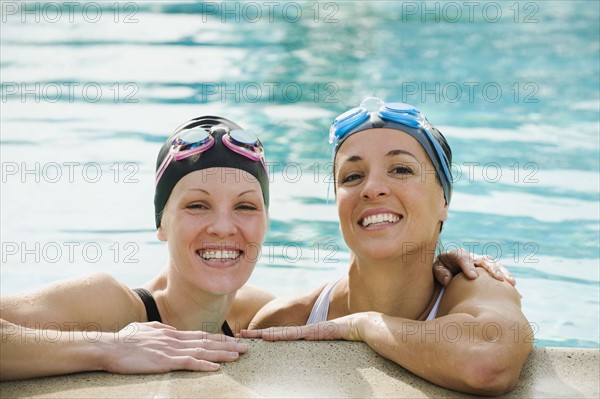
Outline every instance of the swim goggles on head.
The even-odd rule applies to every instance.
[[[447,202],[449,202],[451,193],[452,177],[450,171],[450,164],[445,152],[438,141],[433,135],[430,130],[431,125],[418,109],[408,104],[402,103],[386,103],[377,97],[368,97],[361,102],[360,106],[347,111],[335,118],[329,132],[329,142],[334,145],[334,153],[338,149],[342,142],[352,134],[364,130],[375,128],[391,128],[404,131],[414,137],[426,151],[442,181],[446,179],[443,185]]]
[[[261,163],[266,173],[268,173],[265,159],[263,146],[257,136],[251,131],[238,129],[230,130],[227,126],[221,125],[216,125],[209,130],[199,127],[184,130],[176,135],[173,139],[169,152],[157,170],[156,175],[155,184],[157,184],[170,163],[174,160],[179,161],[188,157],[208,151],[215,143],[214,133],[219,130],[224,130],[225,134],[222,137],[222,142],[228,149],[253,161]]]
[[[368,97],[363,100],[359,106],[343,113],[334,120],[329,131],[329,143],[334,145],[336,151],[341,143],[353,133],[368,129],[389,127],[398,129],[404,126],[411,129],[408,133],[414,136],[411,130],[417,130],[425,136],[433,148],[442,167],[444,175],[449,182],[453,181],[450,173],[448,159],[444,151],[429,129],[430,124],[416,107],[403,103],[386,103],[376,97]],[[419,137],[415,137],[423,146],[428,153],[427,148]],[[402,126],[389,126],[396,123]],[[432,159],[435,165],[436,161]]]

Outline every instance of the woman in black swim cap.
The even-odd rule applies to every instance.
[[[156,163],[155,220],[158,238],[167,243],[169,257],[166,268],[143,288],[132,290],[105,273],[57,284],[28,296],[18,295],[2,298],[1,307],[3,339],[11,334],[44,336],[47,324],[71,330],[52,345],[12,340],[2,350],[2,379],[33,377],[99,369],[119,373],[155,373],[181,369],[206,371],[217,370],[221,362],[235,361],[248,348],[227,335],[246,327],[259,308],[273,298],[271,294],[245,284],[254,269],[267,228],[267,208],[269,201],[269,182],[262,145],[255,135],[227,119],[214,116],[206,116],[190,120],[178,128],[162,146]],[[100,330],[93,342],[74,330]],[[135,340],[123,339],[133,334]]]

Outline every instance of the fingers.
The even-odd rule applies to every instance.
[[[259,329],[260,330],[241,330],[240,333],[240,337],[245,338],[262,338],[262,334],[263,330]]]
[[[438,273],[443,273],[443,278],[447,275],[451,277],[461,272],[469,279],[476,279],[478,276],[473,260],[473,256],[467,251],[461,248],[449,252],[440,254],[434,263],[434,274],[439,282],[446,286],[449,282],[438,279]],[[446,269],[447,273],[444,271],[435,271],[440,268]]]
[[[496,279],[500,281],[504,281],[504,275],[501,270],[497,261],[493,258],[487,255],[482,256],[477,256],[474,262],[476,266],[483,268],[492,276]]]
[[[334,321],[328,321],[302,326],[273,327],[260,330],[241,330],[241,336],[245,338],[261,338],[267,341],[283,341],[298,340],[302,339],[307,340],[320,340],[343,339],[344,335],[341,331],[340,326]]]
[[[201,331],[175,331],[169,334],[172,336],[182,340],[208,340],[220,342],[237,342],[236,337],[232,337],[222,334],[216,334],[208,333]]]
[[[203,348],[197,347],[195,348],[191,348],[180,350],[178,351],[178,355],[185,356],[190,356],[198,360],[204,360],[210,362],[216,363],[231,362],[238,360],[240,356],[240,353],[236,351],[216,350],[205,349]]]
[[[450,281],[452,276],[450,272],[440,263],[439,263],[435,265],[434,264],[433,271],[435,279],[439,282],[444,286],[445,286],[446,288]]]
[[[236,342],[228,342],[224,343],[216,341],[208,340],[203,340],[198,343],[197,347],[209,350],[215,350],[232,352],[239,353],[246,353],[248,348],[246,343]]]
[[[180,331],[171,326],[157,322],[147,322],[143,323],[131,323],[126,327],[132,329],[136,332],[148,331],[149,330],[157,334],[176,338],[180,340],[209,340],[221,342],[236,342],[236,338],[221,334],[215,334],[202,331]]]
[[[167,329],[175,331],[177,330],[176,328],[170,325],[164,324],[160,322],[154,321],[145,323],[143,323],[151,327],[156,328],[160,328]]]
[[[169,359],[173,367],[170,369],[173,371],[177,370],[200,371],[210,372],[213,371],[218,371],[220,368],[220,364],[201,359],[197,359],[192,356],[181,356]]]
[[[511,285],[516,286],[516,280],[512,274],[506,269],[502,266],[503,272],[505,278]]]
[[[262,339],[269,341],[279,341],[298,340],[304,338],[302,327],[292,326],[287,327],[273,327],[262,330],[262,334],[261,335]]]
[[[211,334],[199,331],[178,331],[172,327],[156,322],[150,323],[132,323],[126,326],[127,339],[118,339],[118,332],[116,338],[110,340],[110,349],[106,353],[102,368],[108,371],[128,374],[149,373],[159,373],[177,370],[206,371],[215,371],[220,369],[219,363],[237,361],[242,353],[246,353],[248,348],[246,343],[238,342],[233,338],[218,334]]]
[[[296,340],[306,338],[308,338],[306,326],[302,327],[296,326],[290,326],[286,327],[273,327],[257,330],[241,330],[241,336],[245,338],[261,338],[268,341],[289,340]]]

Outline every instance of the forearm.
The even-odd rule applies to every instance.
[[[107,334],[99,332],[44,330],[29,329],[0,319],[2,336],[0,355],[0,380],[7,380],[29,378],[103,369],[103,357],[106,352],[103,349],[109,341]]]
[[[429,321],[416,321],[386,316],[379,313],[368,313],[368,317],[361,319],[358,327],[360,338],[381,355],[397,363],[412,372],[429,381],[441,386],[458,391],[482,395],[498,395],[511,390],[517,382],[520,371],[531,349],[529,325],[526,320],[514,320],[510,322],[479,318],[466,314],[453,314]]]

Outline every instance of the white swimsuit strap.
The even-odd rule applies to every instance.
[[[426,319],[426,321],[435,319],[437,314],[440,302],[443,295],[445,291],[445,287],[442,287],[439,294],[437,299],[432,309]]]
[[[333,289],[340,280],[336,280],[327,284],[323,289],[316,301],[312,309],[309,317],[306,324],[311,324],[327,320],[327,318],[331,296]]]

